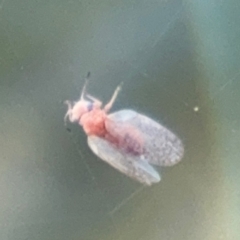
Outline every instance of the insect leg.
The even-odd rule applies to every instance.
[[[90,72],[89,71],[85,79],[85,83],[83,87],[82,91],[80,95],[80,100],[84,100],[84,97],[86,89],[87,84],[90,76]]]
[[[70,101],[68,100],[67,99],[64,103],[66,104],[68,108],[67,112],[64,117],[64,122],[66,126],[66,124],[67,118],[71,115],[72,107],[72,105]]]
[[[114,92],[112,97],[109,102],[105,105],[104,110],[106,112],[108,112],[111,108],[116,99],[118,94],[121,89],[121,85],[123,84],[120,84],[116,89]]]
[[[93,101],[95,107],[100,108],[101,108],[102,104],[102,102],[98,99],[88,94],[87,97],[88,98]]]

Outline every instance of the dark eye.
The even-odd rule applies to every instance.
[[[93,109],[93,103],[89,102],[87,106],[88,111],[92,111]]]

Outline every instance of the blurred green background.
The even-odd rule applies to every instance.
[[[135,0],[125,1],[53,0],[13,1],[0,0],[0,192],[0,240],[72,240],[113,239],[166,240],[219,239],[240,240],[239,228],[240,224],[239,156],[240,130],[240,73],[239,69],[240,55],[240,1],[223,1]],[[63,104],[64,99],[77,100],[88,70],[92,72],[88,92],[106,102],[118,84],[124,82],[123,88],[112,110],[128,108],[141,112],[157,120],[177,134],[183,140],[186,151],[183,161],[174,167],[161,170],[162,180],[159,184],[146,188],[119,173],[96,157],[87,146],[86,136],[78,125],[69,125],[71,132],[67,132],[62,119],[67,109]]]

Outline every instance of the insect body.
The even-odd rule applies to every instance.
[[[73,103],[69,101],[65,101],[68,107],[67,113],[64,118],[65,123],[68,118],[70,122],[78,122],[83,128],[88,137],[88,144],[91,149],[96,155],[116,169],[130,177],[146,185],[150,185],[160,181],[160,174],[150,165],[167,166],[171,166],[177,163],[182,159],[184,151],[183,145],[179,138],[166,128],[155,121],[147,117],[132,110],[121,110],[111,114],[108,113],[117,97],[121,87],[118,86],[109,102],[103,108],[101,101],[89,95],[85,95],[86,83],[85,83],[79,100]]]

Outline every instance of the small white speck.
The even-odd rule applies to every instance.
[[[196,106],[192,109],[196,112],[198,112],[199,111],[199,107],[197,106]]]

